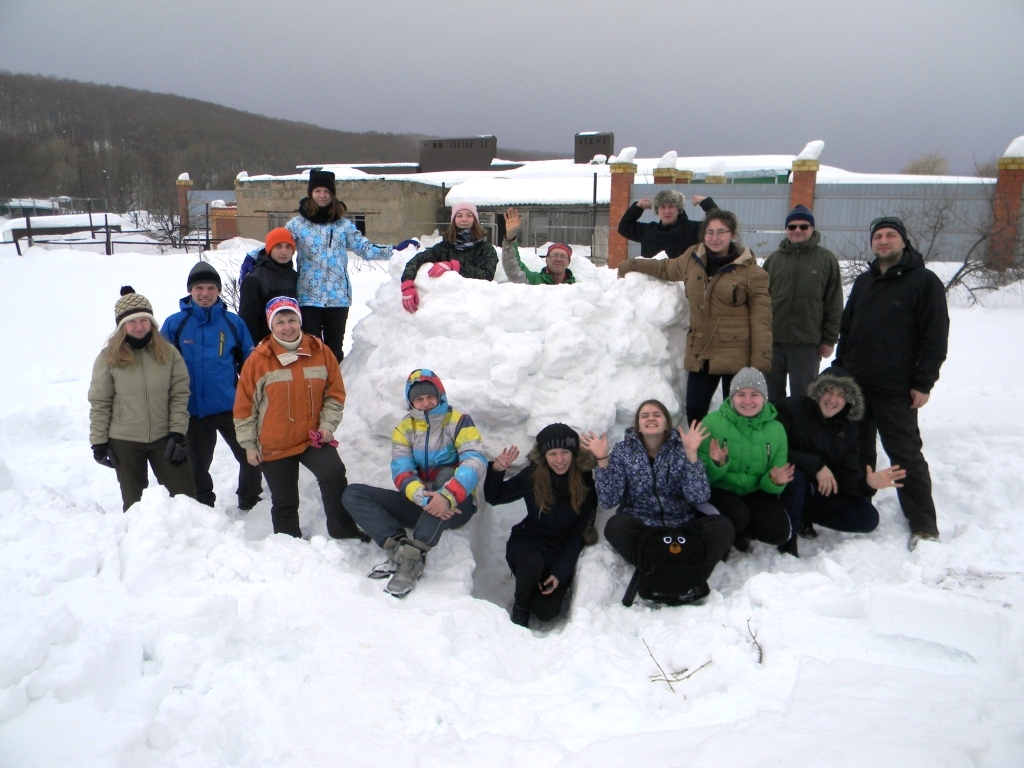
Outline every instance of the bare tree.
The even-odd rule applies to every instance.
[[[936,150],[935,152],[927,153],[920,156],[904,167],[901,172],[904,174],[915,175],[949,175],[949,166],[948,159],[940,151]]]

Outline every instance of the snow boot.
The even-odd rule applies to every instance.
[[[516,603],[514,603],[511,610],[511,621],[515,624],[524,627],[528,627],[530,613],[528,607],[524,607]]]
[[[922,541],[940,543],[940,538],[938,534],[927,531],[916,531],[911,534],[908,543],[908,551],[914,551],[919,543]]]
[[[424,570],[424,555],[430,549],[429,545],[403,537],[397,548],[397,568],[385,590],[394,597],[403,597],[411,591]]]
[[[798,548],[798,535],[794,534],[790,540],[778,546],[777,548],[780,554],[788,554],[798,558],[799,557]]]
[[[812,523],[805,521],[800,527],[797,533],[798,536],[805,539],[812,539],[817,538],[818,534]]]
[[[388,538],[384,543],[383,548],[387,555],[387,560],[374,566],[368,576],[370,579],[379,579],[391,577],[396,571],[399,564],[397,563],[399,542],[393,538]]]

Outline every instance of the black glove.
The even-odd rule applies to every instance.
[[[175,466],[182,465],[187,459],[187,453],[185,447],[185,437],[182,433],[171,432],[168,437],[168,441],[165,451],[165,457]]]
[[[91,445],[94,459],[100,465],[111,468],[116,468],[117,461],[112,449],[110,447],[109,442]]]

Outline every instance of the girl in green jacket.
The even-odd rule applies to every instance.
[[[778,497],[794,476],[794,467],[787,462],[787,440],[784,428],[776,419],[776,409],[767,401],[767,386],[764,375],[753,367],[740,369],[731,382],[729,399],[723,402],[719,410],[708,415],[702,422],[709,434],[697,452],[705,466],[711,487],[710,504],[731,521],[736,531],[735,547],[746,552],[750,538],[777,545],[785,543],[790,538],[790,521]]]
[[[116,329],[95,361],[89,390],[90,412],[90,441],[95,462],[116,470],[125,511],[141,498],[143,490],[148,486],[148,470],[151,466],[158,480],[173,495],[182,494],[195,498],[196,492],[193,477],[186,458],[185,435],[189,422],[188,405],[190,386],[188,370],[180,353],[158,333],[158,326],[149,300],[125,285],[115,306]]]

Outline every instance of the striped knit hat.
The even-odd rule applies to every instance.
[[[151,303],[146,297],[135,292],[131,286],[122,286],[120,291],[121,297],[115,304],[115,323],[119,329],[127,320],[136,315],[146,315],[152,322],[156,322]]]
[[[301,313],[297,301],[293,298],[285,296],[272,298],[266,305],[266,315],[268,327],[272,326],[273,318],[276,314],[282,311],[290,311],[296,313],[301,321]]]
[[[558,448],[567,449],[574,455],[578,454],[579,448],[579,435],[570,427],[561,423],[557,423],[546,426],[538,434],[536,440],[539,451],[543,454],[550,450]]]

